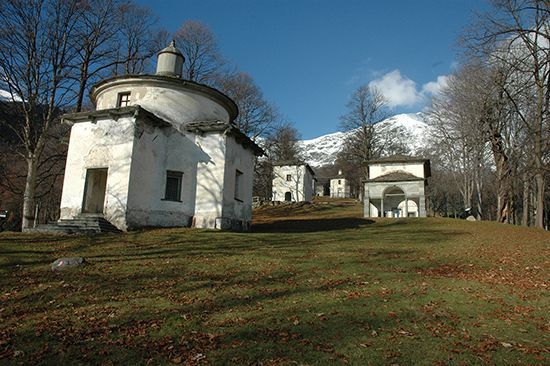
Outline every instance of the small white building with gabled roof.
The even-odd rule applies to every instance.
[[[342,170],[338,170],[338,175],[334,178],[330,180],[330,197],[335,198],[349,198],[351,195],[350,183],[343,174]]]
[[[272,201],[298,202],[311,201],[315,191],[315,174],[313,170],[309,165],[304,163],[281,162],[274,165],[273,169],[272,192]]]
[[[426,201],[425,190],[427,183],[427,179],[431,176],[430,161],[427,159],[402,155],[396,155],[367,162],[368,178],[365,182],[364,211],[364,217],[426,217]]]

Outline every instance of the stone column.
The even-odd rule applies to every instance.
[[[408,197],[409,196],[405,195],[405,210],[404,217],[408,217]]]
[[[367,218],[371,217],[370,212],[370,198],[368,190],[365,183],[364,188],[364,217]]]
[[[427,216],[426,211],[426,206],[425,197],[422,193],[419,197],[418,208],[418,216],[421,217],[425,217]]]
[[[382,193],[381,200],[380,212],[381,211],[380,217],[385,217],[384,210],[384,196]]]

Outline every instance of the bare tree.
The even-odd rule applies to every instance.
[[[203,83],[209,84],[213,82],[217,74],[225,64],[217,46],[217,42],[214,35],[207,26],[198,21],[188,20],[175,32],[174,36],[178,48],[183,54],[186,60],[184,64],[183,77],[186,79]]]
[[[445,170],[453,175],[458,184],[465,208],[473,208],[473,202],[479,219],[483,212],[483,202],[482,198],[483,186],[483,173],[487,160],[487,146],[484,126],[481,122],[482,118],[482,104],[477,102],[482,98],[476,92],[477,85],[469,77],[470,70],[463,69],[451,76],[446,88],[433,98],[431,121],[433,127],[433,136],[437,152],[442,157],[439,161],[445,165]]]
[[[480,111],[479,122],[483,127],[492,152],[496,174],[496,221],[514,223],[517,209],[514,191],[517,185],[516,181],[521,179],[517,174],[524,168],[526,163],[522,162],[524,153],[520,147],[525,138],[523,129],[514,112],[514,108],[506,96],[505,91],[506,84],[510,74],[510,69],[503,64],[485,65],[479,64],[468,66],[469,70],[466,74],[471,84],[477,86],[477,92],[475,97],[480,105]]]
[[[341,128],[348,133],[344,143],[344,149],[349,160],[361,163],[370,160],[376,156],[377,143],[378,139],[376,132],[375,125],[384,120],[387,116],[387,102],[384,96],[377,88],[364,85],[358,88],[352,95],[347,105],[348,112],[340,118],[341,122]]]
[[[126,1],[119,4],[116,12],[114,16],[118,25],[118,34],[116,46],[117,52],[113,73],[116,75],[125,74],[136,74],[143,73],[146,69],[148,65],[148,61],[158,52],[160,44],[165,45],[167,38],[167,33],[162,30],[156,30],[154,26],[157,20],[149,8],[140,6],[130,1]]]
[[[512,72],[504,86],[504,93],[514,107],[514,111],[523,124],[531,151],[530,159],[536,188],[535,223],[537,227],[544,227],[544,197],[546,189],[546,175],[548,171],[548,162],[547,157],[550,144],[550,2],[546,0],[494,0],[491,12],[482,17],[473,32],[467,36],[467,43],[471,50],[490,60],[506,65]]]
[[[12,96],[10,107],[16,109],[15,117],[0,122],[5,128],[9,129],[16,140],[10,142],[13,154],[19,154],[26,163],[23,197],[23,230],[34,225],[36,200],[51,201],[56,194],[63,168],[65,146],[63,142],[67,129],[57,123],[60,115],[69,108],[81,110],[85,101],[84,96],[91,80],[102,75],[114,65],[124,65],[124,72],[138,72],[143,70],[147,57],[155,53],[144,49],[152,44],[149,25],[154,21],[149,11],[135,5],[129,0],[109,0],[105,1],[91,0],[31,0],[27,1],[10,0],[0,3],[0,20],[3,25],[0,35],[0,88],[7,90]],[[20,173],[11,170],[10,176],[17,182]],[[122,52],[121,39],[127,47],[128,52]]]
[[[4,25],[0,34],[0,78],[3,87],[9,91],[18,110],[19,119],[10,121],[6,124],[15,134],[23,146],[23,157],[26,161],[27,169],[24,193],[22,227],[27,228],[32,227],[35,219],[34,210],[38,166],[46,145],[48,135],[60,112],[72,98],[72,81],[68,76],[75,51],[74,36],[80,10],[80,2],[75,0],[56,1],[52,0],[37,0],[25,2],[9,0],[0,4],[0,22]]]
[[[78,89],[76,97],[76,111],[81,111],[84,101],[85,93],[90,82],[101,75],[102,71],[112,68],[116,63],[117,46],[116,41],[120,28],[120,23],[115,15],[119,10],[122,3],[118,0],[89,0],[81,2],[82,10],[77,26],[76,33],[79,40],[76,46],[76,56],[79,62],[74,65],[78,67],[74,75],[75,79],[78,84]]]
[[[298,162],[303,160],[301,148],[299,144],[300,136],[296,128],[291,123],[286,122],[275,128],[267,139],[268,142],[266,146],[270,159],[275,162]]]
[[[272,193],[273,167],[273,163],[270,159],[262,158],[256,158],[254,170],[253,185],[253,195],[259,197],[263,201],[270,200]]]
[[[264,200],[270,200],[272,193],[273,167],[277,163],[287,163],[294,164],[303,162],[302,152],[299,143],[300,137],[298,131],[290,123],[286,122],[272,128],[266,137],[258,139],[258,144],[266,151],[266,156],[261,157],[256,159],[255,163],[253,187],[254,194]]]
[[[239,110],[239,114],[235,122],[241,131],[248,135],[253,140],[257,140],[258,138],[267,136],[279,117],[275,107],[265,100],[261,91],[255,83],[250,75],[242,72],[226,74],[219,75],[216,79],[216,86],[234,100],[238,106]]]
[[[17,223],[21,223],[22,198],[24,194],[26,175],[26,161],[20,157],[25,155],[24,146],[3,122],[18,120],[19,109],[16,103],[0,102],[0,196],[4,197],[4,203],[0,202],[4,209],[11,211],[11,215]],[[39,206],[39,217],[43,222],[56,219],[59,212],[59,205],[67,145],[68,126],[54,123],[46,136],[43,151],[36,168],[36,183],[35,198],[36,206]]]
[[[137,73],[145,71],[148,59],[167,44],[168,35],[166,31],[153,29],[156,19],[148,9],[137,6],[130,0],[85,0],[80,2],[81,9],[79,19],[76,25],[76,51],[74,79],[78,85],[75,108],[77,112],[82,110],[88,88],[93,82],[106,76],[111,72],[118,73]]]

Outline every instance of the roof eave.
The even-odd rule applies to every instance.
[[[239,144],[243,145],[245,148],[249,148],[253,151],[255,156],[260,156],[265,155],[265,151],[245,134],[241,131],[233,124],[220,121],[203,121],[201,122],[197,121],[185,124],[184,127],[186,131],[195,133],[199,132],[200,133],[219,132],[223,131],[225,134],[233,136]]]
[[[76,123],[87,122],[94,122],[99,119],[106,118],[112,119],[116,121],[120,118],[130,116],[136,118],[140,117],[146,119],[156,125],[162,127],[170,127],[171,124],[147,110],[138,105],[123,107],[98,110],[64,114],[61,119],[61,122],[72,126]]]

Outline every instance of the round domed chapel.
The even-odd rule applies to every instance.
[[[59,224],[69,224],[84,218],[95,217],[107,221],[120,230],[127,230],[150,226],[190,226],[206,228],[245,230],[250,227],[252,216],[252,182],[255,155],[260,155],[264,152],[233,123],[238,114],[238,108],[230,98],[214,88],[181,78],[184,58],[173,42],[158,54],[156,74],[152,75],[126,75],[103,80],[91,89],[91,98],[96,110],[64,115],[63,121],[72,125],[65,172]]]

